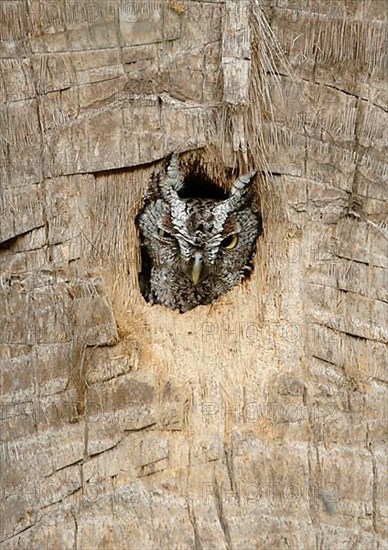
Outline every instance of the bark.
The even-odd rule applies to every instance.
[[[218,548],[235,549],[260,548],[385,548],[387,505],[386,459],[387,349],[387,162],[386,12],[384,1],[273,0],[137,1],[4,0],[0,6],[1,132],[0,146],[1,370],[1,426],[2,548]],[[183,315],[145,302],[138,289],[139,245],[135,219],[152,176],[172,151],[180,152],[185,171],[197,161],[217,183],[229,189],[235,175],[254,168],[261,172],[254,192],[263,214],[264,234],[259,240],[252,277],[210,306],[201,306]]]

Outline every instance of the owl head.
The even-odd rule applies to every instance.
[[[164,176],[160,178],[153,192],[146,200],[144,208],[138,218],[142,247],[142,268],[141,287],[146,300],[185,312],[201,304],[209,304],[238,283],[251,270],[251,262],[256,240],[262,229],[260,215],[252,209],[249,186],[256,172],[251,172],[235,181],[229,194],[220,199],[190,196],[185,193],[185,180],[179,168],[178,156],[174,154],[171,158]]]

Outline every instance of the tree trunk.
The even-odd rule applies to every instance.
[[[0,6],[1,94],[1,253],[2,548],[114,549],[383,548],[386,540],[387,488],[384,467],[386,458],[387,268],[387,166],[383,148],[387,146],[386,27],[384,1],[232,0],[127,0],[4,0]],[[213,303],[182,314],[144,301],[139,288],[140,254],[135,219],[153,174],[163,169],[163,160],[173,151],[178,151],[186,174],[197,161],[217,184],[229,189],[234,176],[255,168],[260,174],[254,191],[263,216],[264,233],[258,241],[252,277]]]

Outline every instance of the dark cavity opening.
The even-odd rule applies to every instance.
[[[206,198],[216,200],[225,200],[229,195],[222,188],[217,185],[202,171],[200,166],[197,164],[192,169],[188,175],[184,179],[184,186],[178,193],[179,197],[183,199],[190,198]]]

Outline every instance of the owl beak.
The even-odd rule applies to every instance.
[[[194,262],[192,266],[191,273],[191,278],[195,286],[196,286],[201,279],[201,276],[203,272],[203,268],[204,266],[201,254],[197,253],[195,253],[194,258]]]

